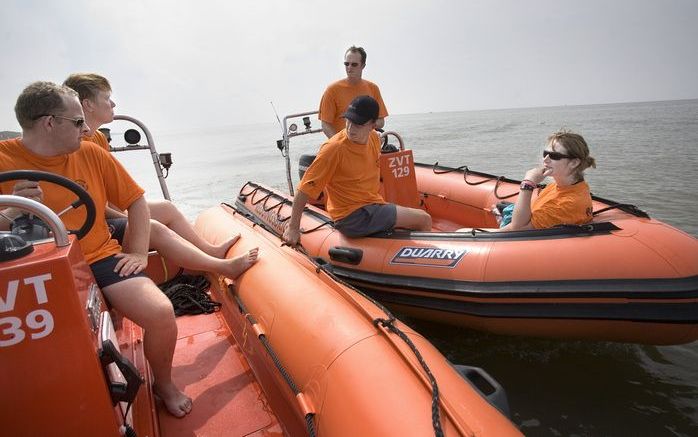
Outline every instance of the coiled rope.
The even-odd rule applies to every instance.
[[[222,304],[212,300],[207,292],[211,283],[203,276],[182,274],[159,286],[162,291],[171,301],[175,312],[175,316],[202,314],[209,314],[219,310]]]

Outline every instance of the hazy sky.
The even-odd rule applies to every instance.
[[[112,83],[118,112],[140,118],[160,133],[274,121],[271,100],[280,114],[316,109],[326,84],[343,77],[343,52],[351,44],[363,46],[369,54],[363,77],[378,83],[391,114],[463,110],[698,98],[698,0],[604,0],[600,1],[558,0],[349,1],[201,0],[74,0],[68,1],[0,0],[0,46],[5,60],[0,67],[0,130],[18,128],[12,107],[22,88],[34,80],[62,81],[70,72],[91,71],[106,75]]]

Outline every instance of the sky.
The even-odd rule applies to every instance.
[[[356,0],[348,2],[272,0],[203,0],[191,1],[169,0],[0,0],[0,50],[5,60],[0,67],[0,130],[19,130],[12,107],[23,87],[36,80],[62,81],[72,72],[96,72],[110,79],[117,113],[137,117],[161,134],[276,121],[271,101],[280,115],[316,110],[326,85],[344,77],[343,54],[350,45],[364,46],[368,54],[364,77],[378,84],[390,113],[394,114],[684,99],[698,98],[698,1],[692,0],[481,0]]]

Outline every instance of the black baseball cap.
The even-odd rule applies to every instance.
[[[375,99],[367,95],[363,95],[355,98],[350,104],[346,111],[342,116],[347,119],[356,124],[362,125],[371,120],[375,120],[378,118],[379,110],[379,104]]]

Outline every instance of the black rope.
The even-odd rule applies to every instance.
[[[468,167],[466,166],[462,166],[464,167],[463,172],[463,177],[464,181],[467,185],[474,186],[476,186],[487,182],[491,179],[487,178],[478,182],[469,182],[467,179],[468,172],[470,171]]]
[[[343,285],[357,293],[383,311],[388,318],[387,319],[377,318],[372,321],[375,327],[379,324],[386,327],[392,332],[398,335],[410,348],[417,358],[428,377],[432,388],[432,423],[436,437],[443,437],[443,432],[441,428],[439,404],[439,393],[438,384],[418,349],[405,333],[394,325],[395,317],[384,305],[365,293],[334,274],[331,270],[331,264],[320,264],[312,257],[307,258],[316,265],[316,272],[323,271],[335,281]],[[304,250],[298,250],[303,253],[307,256]]]
[[[256,201],[255,200],[255,195],[257,191],[256,189],[252,194],[251,204],[256,206],[258,204],[262,202],[266,202],[267,199],[273,195],[273,193],[272,192],[268,192],[268,194],[260,199]]]
[[[436,437],[443,437],[443,431],[441,427],[439,401],[439,390],[437,382],[424,359],[416,346],[406,334],[395,325],[396,318],[391,315],[388,319],[380,318],[374,319],[373,323],[376,327],[383,326],[393,333],[399,336],[410,348],[417,358],[428,378],[432,389],[432,423],[434,431]]]
[[[640,209],[636,206],[631,204],[617,203],[601,209],[593,212],[593,216],[600,214],[609,210],[615,209],[619,209],[622,211],[627,212],[634,215],[646,218],[649,218],[649,215],[644,211]]]
[[[286,369],[266,337],[263,333],[257,336],[272,360],[275,366],[295,395],[297,395],[301,392]],[[239,296],[234,291],[232,284],[229,289],[236,300],[239,308],[245,316],[246,320],[252,325],[258,324],[257,323],[253,316],[249,314],[244,304]],[[306,413],[305,418],[308,432],[311,437],[315,437],[316,433],[313,419],[315,415],[314,413]]]
[[[446,174],[452,172],[459,171],[464,169],[468,169],[466,165],[455,168],[450,168],[446,170],[437,170],[438,165],[438,161],[433,165],[432,170],[434,174]]]
[[[498,189],[501,183],[504,179],[504,177],[503,176],[499,176],[498,178],[497,176],[497,181],[494,190],[494,194],[496,198],[502,200],[510,198],[516,196],[519,192],[518,190],[515,192],[509,195],[504,196],[500,196],[498,193]]]
[[[439,391],[437,382],[420,352],[407,335],[393,324],[396,319],[386,307],[365,293],[335,275],[328,269],[329,265],[321,265],[308,255],[301,245],[292,247],[303,254],[316,265],[316,272],[322,270],[335,281],[356,292],[382,310],[389,319],[373,319],[374,326],[380,324],[400,337],[410,348],[417,358],[428,377],[432,390],[432,423],[436,437],[444,437],[440,421],[439,398]],[[258,337],[284,378],[295,394],[300,393],[266,339],[266,335],[262,334]],[[236,300],[241,311],[247,315],[248,323],[256,323],[245,307],[239,296],[235,294],[231,285],[230,289]],[[309,434],[314,437],[315,433],[312,418],[315,414],[310,413],[305,416],[308,427]],[[276,234],[267,224],[261,221],[260,225],[269,232]],[[234,205],[223,203],[235,211],[240,212]],[[327,224],[327,222],[307,232],[311,232]],[[248,217],[252,222],[257,223],[253,218]],[[282,242],[282,246],[289,245]]]
[[[192,315],[205,313],[209,314],[219,310],[221,303],[211,300],[210,296],[207,292],[210,285],[209,281],[203,276],[188,275],[182,274],[159,286],[172,303],[176,316],[188,314]]]
[[[334,226],[334,222],[332,221],[327,221],[325,222],[324,222],[314,228],[306,230],[301,231],[302,234],[307,234],[316,231],[325,226],[330,225]]]
[[[283,198],[277,203],[270,207],[266,206],[268,198],[270,197],[267,197],[264,202],[262,206],[263,210],[266,212],[268,212],[275,208],[279,207],[279,210],[284,204],[288,203],[292,203],[287,201],[289,200]]]
[[[241,188],[238,195],[246,197],[254,193],[261,187],[257,186],[255,188],[251,182],[247,182]],[[243,193],[243,190],[249,186],[253,186],[252,191],[251,191],[248,193]]]
[[[310,413],[305,415],[306,424],[308,431],[308,432],[311,437],[315,437],[316,436],[316,432],[314,423],[313,418],[314,420],[314,414]]]

